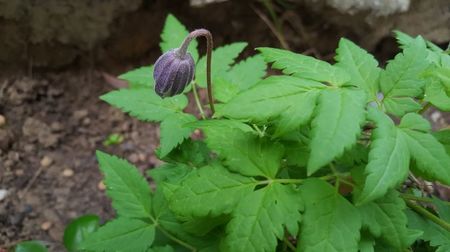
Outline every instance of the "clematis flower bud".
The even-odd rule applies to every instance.
[[[155,82],[155,91],[159,96],[163,97],[170,97],[182,93],[185,88],[192,80],[194,75],[195,63],[190,53],[186,52],[183,53],[180,49],[172,49],[159,57],[154,66],[154,72],[153,74]]]

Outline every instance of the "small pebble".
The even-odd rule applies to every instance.
[[[433,122],[437,122],[438,120],[441,116],[442,115],[438,112],[436,111],[432,113],[431,116],[430,116]]]
[[[139,159],[139,156],[136,154],[134,153],[129,156],[129,161],[132,163],[137,163]]]
[[[45,231],[49,230],[51,228],[52,224],[50,221],[47,221],[41,224],[41,229]]]
[[[2,115],[0,115],[0,127],[4,126],[6,123],[6,118]]]
[[[5,189],[0,189],[0,201],[2,201],[5,197],[6,199],[6,197],[8,193],[9,192]]]
[[[97,186],[99,190],[103,191],[107,188],[106,187],[104,183],[103,180],[99,182]]]
[[[74,171],[72,169],[68,168],[66,168],[65,170],[64,168],[62,175],[65,177],[70,177],[74,175]]]
[[[21,169],[19,169],[15,171],[15,175],[17,176],[21,176],[24,175],[24,171]]]
[[[53,161],[50,157],[46,156],[45,156],[41,159],[40,163],[42,167],[46,167],[50,166],[53,162]]]
[[[139,161],[143,162],[146,161],[146,155],[144,153],[140,153],[138,154],[139,160]]]

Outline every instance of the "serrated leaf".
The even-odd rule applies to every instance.
[[[447,201],[442,200],[434,196],[433,195],[432,201],[440,218],[447,222],[450,222],[450,203]]]
[[[179,48],[186,37],[189,33],[185,26],[171,14],[169,14],[166,19],[163,30],[161,34],[161,38],[160,47],[163,53],[175,48]],[[198,44],[196,40],[192,40],[188,48],[188,52],[192,55],[195,63],[198,59],[198,55],[197,46]]]
[[[259,137],[254,134],[242,131],[232,127],[234,123],[230,123],[230,127],[214,126],[206,126],[199,124],[196,125],[201,127],[205,134],[208,147],[217,153],[220,157],[224,159],[230,170],[248,176],[262,176],[271,178],[275,178],[281,163],[281,159],[284,152],[283,146],[279,143],[271,141]],[[231,120],[222,120],[232,122]]]
[[[235,58],[240,54],[247,45],[247,42],[238,42],[229,44],[222,47],[218,47],[213,51],[212,56],[211,78],[213,83],[217,77],[220,77],[224,74],[230,69],[230,65],[234,63]],[[198,85],[203,88],[207,86],[206,79],[206,56],[203,56],[198,62],[196,69],[195,76],[195,80]]]
[[[332,186],[325,182],[317,179],[308,179],[300,188],[305,204],[305,209],[299,235],[299,244],[297,251],[307,252],[311,251],[314,252],[318,251],[325,252],[338,252],[357,251],[360,237],[361,219],[358,210],[337,192]]]
[[[420,115],[415,113],[409,113],[402,117],[402,118],[400,123],[398,127],[401,128],[405,128],[413,130],[421,131],[422,132],[427,133],[431,131],[431,125],[429,121],[428,121]]]
[[[424,100],[429,102],[441,110],[446,111],[450,111],[450,98],[448,94],[450,93],[450,90],[445,87],[441,82],[435,79],[430,79],[427,83],[425,87],[425,95]]]
[[[252,192],[257,183],[254,179],[237,174],[228,172],[225,168],[216,165],[214,166],[208,166],[195,170],[183,179],[169,200],[171,209],[179,215],[191,217],[216,216],[223,214],[227,214],[231,212],[239,201],[247,194]]]
[[[272,76],[267,78],[248,90],[241,93],[226,104],[218,107],[216,114],[219,115],[241,120],[250,120],[254,122],[266,122],[278,119],[275,137],[296,129],[310,121],[319,91],[325,87],[325,86],[317,82],[297,78],[289,76]]]
[[[400,117],[407,113],[411,112],[415,112],[419,111],[422,107],[421,105],[412,98],[410,97],[385,97],[387,98],[383,99],[383,103],[385,107],[387,112],[393,115]]]
[[[324,61],[319,60],[312,57],[294,53],[286,50],[265,47],[257,48],[268,63],[273,62],[272,68],[283,70],[283,74],[292,75],[296,77],[329,83],[333,85],[340,86],[350,81],[350,75],[345,71]]]
[[[321,91],[319,98],[318,105],[315,111],[315,116],[312,122],[312,139],[310,144],[311,154],[308,163],[308,175],[312,174],[335,158],[343,154],[344,150],[349,148],[356,143],[357,137],[360,133],[360,127],[365,119],[365,108],[366,96],[361,90],[341,89],[328,89]]]
[[[105,184],[107,188],[106,194],[112,199],[113,208],[117,211],[118,216],[129,218],[148,218],[151,214],[151,195],[149,186],[144,177],[140,175],[137,169],[126,161],[99,151],[97,151],[97,158],[99,162],[101,170],[105,177]]]
[[[406,179],[408,173],[410,157],[408,144],[404,136],[396,128],[393,122],[388,116],[374,108],[370,108],[368,116],[369,120],[373,121],[376,125],[372,135],[372,142],[370,145],[369,162],[365,169],[366,178],[364,187],[358,201],[361,204],[374,200],[384,195],[390,189],[394,188]]]
[[[413,97],[420,95],[425,84],[424,80],[420,76],[429,65],[430,64],[426,61],[427,51],[424,42],[417,39],[400,53],[392,60],[388,64],[385,71],[382,71],[380,78],[380,87],[385,97],[400,97],[404,96]]]
[[[162,121],[167,117],[174,113],[181,112],[187,105],[188,101],[186,95],[179,95],[172,97],[163,99],[156,94],[155,91],[149,88],[136,88],[132,89],[122,89],[110,92],[101,96],[100,98],[111,105],[120,109],[123,111],[128,113],[132,116],[144,121]]]
[[[430,134],[408,129],[401,129],[404,134],[412,157],[416,162],[416,167],[420,175],[429,180],[434,181],[439,181],[448,185],[450,185],[450,158],[442,144]]]
[[[70,252],[74,252],[79,251],[79,247],[82,241],[98,229],[99,225],[100,218],[95,215],[84,215],[70,222],[67,226],[64,231],[64,235],[63,239],[65,248]]]
[[[450,232],[446,230],[440,226],[429,220],[423,218],[419,215],[411,210],[409,210],[405,213],[407,213],[409,225],[412,228],[421,230],[424,232],[420,238],[426,241],[429,241],[431,246],[439,248],[435,252],[445,252],[450,250]]]
[[[139,87],[153,87],[154,85],[153,72],[153,65],[151,66],[146,66],[131,70],[118,76],[119,79],[126,80],[132,88]]]
[[[277,244],[277,239],[283,239],[286,228],[290,234],[295,236],[298,231],[298,224],[301,219],[300,211],[303,211],[303,203],[301,199],[299,191],[294,189],[289,185],[283,185],[274,183],[261,189],[251,193],[241,200],[232,215],[232,220],[228,223],[226,231],[227,235],[224,241],[224,246],[227,251],[275,251]]]
[[[446,150],[447,154],[450,155],[450,128],[446,129],[444,129],[439,131],[433,132],[432,135],[443,145]]]
[[[192,129],[184,126],[187,123],[197,121],[194,115],[183,113],[175,113],[165,118],[160,127],[160,152],[158,153],[160,158],[164,157],[168,154],[176,147],[180,144],[187,138],[190,136],[193,131]]]
[[[199,141],[187,139],[176,149],[163,159],[164,161],[173,163],[177,163],[186,164],[192,167],[201,167],[207,165],[212,158],[211,158],[210,154],[211,152],[204,141]]]
[[[119,218],[110,222],[99,228],[96,232],[92,234],[85,240],[81,243],[81,248],[91,251],[110,251],[133,252],[145,252],[153,243],[155,235],[155,225],[136,219]]]
[[[404,212],[406,206],[403,200],[399,196],[398,192],[392,190],[383,197],[374,201],[358,207],[361,215],[362,223],[363,227],[367,228],[374,237],[380,238],[387,244],[395,248],[399,251],[401,251],[410,246],[416,239],[419,234],[413,230],[407,229],[407,218]]]
[[[348,72],[351,78],[350,83],[365,90],[369,100],[376,100],[377,91],[379,90],[378,83],[379,76],[381,72],[376,59],[372,55],[349,40],[342,38],[339,43],[339,46],[336,51],[337,55],[336,56],[337,66]]]
[[[218,100],[222,102],[227,102],[238,94],[242,91],[247,89],[255,85],[259,81],[263,78],[266,73],[265,71],[267,67],[261,55],[255,55],[244,60],[231,67],[231,69],[220,77],[215,78],[214,83],[214,97]]]

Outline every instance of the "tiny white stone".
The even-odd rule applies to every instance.
[[[0,201],[2,201],[5,197],[6,199],[6,197],[8,193],[9,192],[5,189],[0,189]]]

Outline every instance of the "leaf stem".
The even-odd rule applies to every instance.
[[[296,247],[290,242],[287,235],[285,235],[284,240],[284,244],[286,244],[292,251],[296,251]]]
[[[207,64],[206,71],[208,96],[209,100],[209,104],[211,109],[212,114],[214,114],[215,113],[213,97],[212,91],[211,76],[211,66],[212,56],[213,40],[212,35],[208,30],[204,29],[197,29],[189,33],[189,34],[185,39],[180,47],[179,51],[181,55],[186,54],[189,45],[191,41],[197,37],[198,37],[202,36],[206,38],[207,46]]]
[[[405,200],[405,201],[408,206],[409,207],[418,213],[432,221],[437,224],[443,228],[448,231],[450,231],[450,224],[433,214],[423,207],[417,204],[416,204],[409,200]]]
[[[194,82],[192,82],[192,88],[194,97],[197,107],[199,110],[200,116],[201,114],[202,119],[206,119],[206,117],[200,101],[199,96],[197,90],[196,83]]]
[[[270,184],[275,182],[280,183],[295,184],[299,184],[303,183],[306,179],[266,179],[268,180],[263,180],[258,182],[257,184],[260,185]],[[327,180],[337,177],[333,175],[326,175],[328,176],[316,177],[317,178],[323,180]]]
[[[408,200],[418,201],[428,203],[433,203],[433,200],[430,198],[420,197],[413,195],[405,193],[403,193],[402,192],[401,197]],[[450,206],[450,202],[443,201],[443,203]]]
[[[190,250],[194,252],[197,251],[197,248],[179,239],[168,232],[163,228],[161,226],[157,225],[157,226],[162,233],[169,238],[177,243]]]

